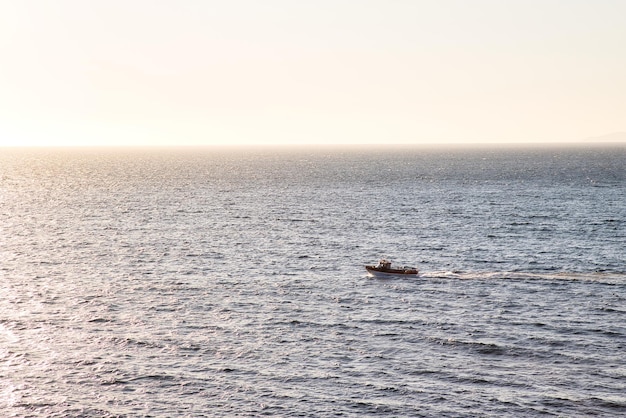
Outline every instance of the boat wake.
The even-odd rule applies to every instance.
[[[517,280],[521,281],[538,280],[588,281],[614,283],[626,283],[626,273],[612,272],[590,272],[586,273],[576,272],[541,273],[537,272],[521,272],[499,271],[492,272],[478,271],[428,271],[426,272],[420,272],[419,277],[425,279],[445,279],[468,280]]]

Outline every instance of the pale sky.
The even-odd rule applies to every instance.
[[[626,130],[626,0],[203,0],[0,0],[0,145],[149,145],[446,143],[572,141]]]

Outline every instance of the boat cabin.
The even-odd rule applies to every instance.
[[[381,259],[376,267],[384,270],[388,270],[391,269],[391,262],[385,259]]]

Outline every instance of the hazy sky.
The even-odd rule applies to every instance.
[[[244,144],[484,142],[523,142],[575,140],[626,130],[626,0],[226,0],[222,1],[196,0],[0,0],[0,145]]]

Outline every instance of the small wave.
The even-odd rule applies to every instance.
[[[125,385],[129,382],[126,380],[115,378],[109,378],[107,379],[103,379],[100,381],[100,385],[103,386],[121,385]]]
[[[449,346],[463,347],[476,352],[480,354],[493,355],[502,355],[509,354],[510,350],[503,346],[494,343],[474,341],[465,341],[451,338],[449,339],[444,339],[436,340],[440,345]]]
[[[94,317],[87,320],[87,322],[92,323],[100,323],[113,322],[113,320],[109,318],[98,317]]]
[[[144,341],[128,337],[126,338],[118,337],[114,337],[110,339],[114,345],[123,347],[146,348],[154,348],[159,349],[163,348],[163,345],[159,343],[148,341]]]
[[[276,218],[277,221],[291,222],[293,223],[302,222],[306,222],[317,223],[318,221],[319,220],[311,219],[291,218]]]
[[[129,381],[154,380],[159,381],[171,381],[177,379],[174,376],[166,374],[146,374],[148,375],[137,376],[129,379]]]

